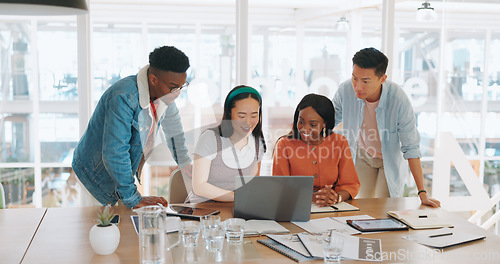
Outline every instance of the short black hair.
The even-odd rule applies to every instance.
[[[312,107],[322,118],[325,124],[326,132],[325,130],[327,136],[331,135],[333,132],[335,120],[335,112],[334,107],[332,101],[325,96],[317,94],[312,93],[303,97],[303,98],[299,103],[296,108],[292,127],[292,131],[286,136],[290,138],[300,139],[300,134],[297,128],[297,125],[300,111],[308,107]]]
[[[153,50],[149,55],[149,63],[151,67],[158,69],[162,71],[169,71],[179,73],[185,73],[190,66],[188,57],[184,53],[178,49],[172,46],[161,46],[163,47],[158,47]]]
[[[353,56],[352,60],[354,65],[356,65],[361,68],[366,69],[375,69],[375,75],[379,77],[379,78],[383,76],[386,72],[388,64],[388,59],[383,53],[376,49],[372,47],[366,48],[359,51]]]

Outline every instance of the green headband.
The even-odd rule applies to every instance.
[[[258,91],[255,89],[251,87],[245,86],[234,91],[227,97],[226,104],[228,104],[233,100],[235,96],[245,93],[251,93],[257,95],[260,101],[262,100],[260,95]]]

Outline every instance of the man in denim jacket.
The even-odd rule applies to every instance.
[[[188,57],[181,51],[174,47],[164,46],[155,49],[149,56],[149,64],[140,70],[138,74],[123,78],[107,89],[100,99],[84,133],[74,152],[72,167],[83,186],[82,193],[89,193],[101,204],[114,204],[120,199],[125,206],[132,208],[158,204],[167,205],[167,201],[162,197],[150,196],[143,196],[139,193],[135,184],[135,175],[140,181],[140,172],[145,161],[151,153],[154,146],[159,144],[154,142],[160,127],[164,132],[166,142],[177,164],[184,169],[191,163],[185,143],[183,130],[179,113],[174,101],[179,95],[182,88],[187,86],[186,77],[186,72],[190,65]]]
[[[416,125],[416,120],[410,101],[400,86],[387,80],[386,70],[388,65],[388,58],[381,52],[373,48],[365,48],[355,54],[352,60],[353,64],[352,79],[341,84],[333,99],[335,110],[335,126],[343,121],[343,130],[355,159],[355,165],[361,184],[357,198],[384,197],[402,197],[404,184],[407,174],[408,164],[418,189],[418,196],[423,204],[435,207],[440,206],[440,202],[427,196],[424,186],[422,169],[420,159],[421,155],[419,147],[420,137]],[[407,164],[403,163],[403,159],[409,160]]]

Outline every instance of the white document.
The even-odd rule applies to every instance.
[[[166,219],[166,228],[167,233],[170,233],[177,232],[180,230],[181,218],[176,216],[168,216]]]
[[[350,236],[345,234],[341,234],[344,238],[344,242],[342,254],[342,258],[347,259],[359,260],[366,261],[381,261],[382,254],[381,241],[380,239],[373,239]],[[323,258],[322,243],[322,235],[314,235],[303,233],[296,234],[297,235],[308,251],[312,257]]]
[[[260,235],[268,234],[283,233],[290,233],[290,231],[278,223],[277,221],[273,220],[247,220],[245,223],[245,236]]]
[[[312,204],[311,209],[311,213],[315,213],[332,212],[352,211],[359,211],[360,209],[350,204],[345,202],[341,202],[341,203],[334,204],[333,206],[328,206],[320,207],[315,204]]]
[[[357,216],[335,217],[327,217],[323,218],[313,219],[307,222],[291,222],[300,227],[310,233],[315,234],[319,234],[327,231],[328,230],[335,230],[341,233],[350,235],[355,234],[361,234],[361,232],[355,229],[348,225],[347,226],[346,220],[351,219],[373,219],[373,217],[366,215],[355,215]]]
[[[375,219],[371,216],[367,215],[351,215],[353,216],[336,217],[329,217],[339,222],[343,223],[347,225],[346,221],[349,220],[353,220],[370,219]]]
[[[439,249],[479,240],[486,237],[482,235],[476,235],[460,231],[453,228],[443,228],[439,229],[419,232],[417,235],[405,236],[403,238],[417,242],[417,243]]]

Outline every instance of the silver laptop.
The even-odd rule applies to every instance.
[[[235,180],[234,203],[234,208],[233,213],[234,217],[248,219],[263,219],[281,221],[310,221],[314,176],[237,176]]]

